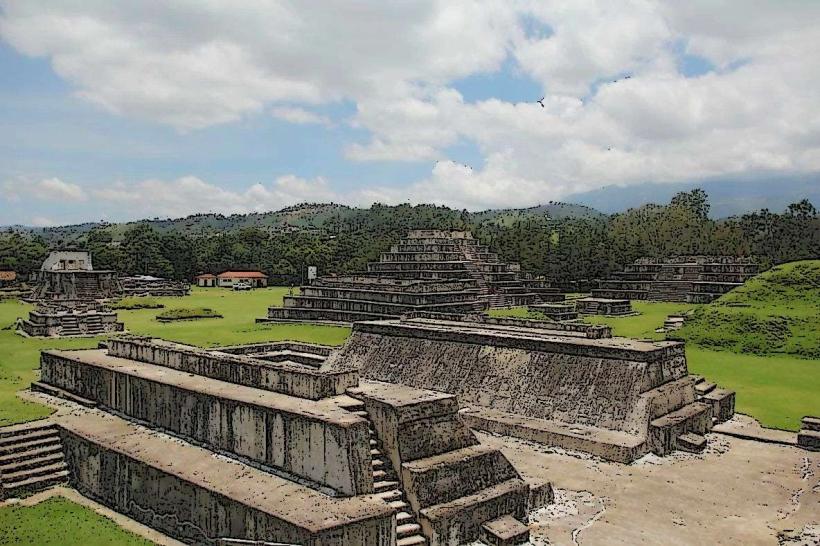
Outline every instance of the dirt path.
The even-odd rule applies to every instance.
[[[714,434],[708,436],[709,448],[701,455],[679,453],[663,458],[650,455],[631,465],[624,465],[552,451],[536,444],[481,434],[481,439],[502,449],[524,476],[550,479],[556,489],[556,504],[532,514],[530,527],[533,544],[569,545],[653,544],[676,545],[709,544],[757,545],[798,544],[820,527],[820,455],[793,447],[750,441]]]

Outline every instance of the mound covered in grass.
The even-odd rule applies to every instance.
[[[157,320],[164,322],[180,320],[189,320],[209,318],[222,318],[222,315],[210,308],[202,307],[197,308],[179,308],[169,309],[158,314],[157,316]]]
[[[732,351],[738,353],[771,354],[787,354],[811,358],[820,358],[820,260],[787,263],[776,267],[753,278],[743,285],[710,304],[696,309],[683,328],[674,335],[703,347]]]
[[[114,309],[133,310],[138,309],[155,309],[164,308],[164,305],[160,303],[155,299],[150,297],[125,297],[111,304],[110,307]]]

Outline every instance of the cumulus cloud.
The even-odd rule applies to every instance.
[[[76,184],[64,181],[55,177],[34,182],[24,179],[8,180],[3,183],[0,193],[7,201],[18,202],[25,198],[32,198],[42,201],[65,202],[79,202],[87,200],[87,195],[83,188]]]
[[[473,208],[530,204],[605,185],[684,180],[735,173],[820,170],[820,105],[815,96],[820,83],[820,68],[811,55],[820,48],[820,3],[792,0],[666,2],[657,0],[632,0],[615,4],[605,0],[433,0],[401,3],[331,1],[320,9],[295,1],[218,4],[195,2],[112,5],[104,0],[53,3],[1,1],[0,36],[23,54],[48,58],[57,73],[74,85],[78,95],[115,113],[165,124],[187,131],[267,113],[291,123],[327,125],[341,123],[315,113],[315,107],[349,100],[357,107],[350,123],[358,132],[343,148],[348,161],[437,162],[427,177],[403,188],[371,186],[343,196],[348,200],[429,200]],[[296,195],[337,196],[324,180],[273,183],[240,191],[222,190],[193,177],[168,182],[144,181],[139,189],[168,192],[161,210],[190,211],[194,205],[222,210],[253,210],[255,205],[288,202]],[[497,99],[468,101],[459,93],[459,80],[475,74],[511,74],[531,79],[543,90],[529,101],[515,103]],[[477,147],[484,164],[472,171],[448,160],[448,148],[466,142]],[[681,74],[681,55],[697,56],[704,66],[716,67],[704,74]],[[129,186],[98,193],[97,198],[143,199]]]
[[[327,126],[333,125],[331,121],[328,117],[320,115],[305,109],[296,107],[284,107],[276,107],[271,110],[271,113],[275,118],[295,124],[315,124]]]
[[[120,206],[127,206],[130,214],[156,215],[174,217],[183,216],[199,212],[210,212],[228,214],[271,211],[302,202],[324,202],[338,200],[338,196],[323,178],[304,179],[289,174],[278,178],[271,184],[257,183],[240,190],[231,190],[202,180],[194,176],[188,176],[169,181],[156,179],[151,179],[129,184],[121,182],[91,191],[94,198],[103,203]]]
[[[52,227],[58,225],[53,219],[47,217],[41,216],[35,216],[31,218],[30,225],[37,227]]]

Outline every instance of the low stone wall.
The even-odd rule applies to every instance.
[[[157,340],[141,338],[116,338],[109,341],[109,354],[120,357],[158,365],[229,382],[313,400],[343,394],[346,388],[358,384],[358,374],[353,370],[339,371],[317,370],[304,366],[282,363],[273,363],[244,356],[226,354],[216,355],[204,349]]]
[[[97,402],[100,406],[223,452],[235,454],[345,495],[373,492],[373,480],[369,462],[367,422],[329,402],[312,402],[222,382],[108,356],[101,350],[80,351],[48,351],[41,354],[41,381],[75,395]]]
[[[374,497],[333,498],[246,465],[216,457],[210,451],[153,433],[118,418],[88,414],[60,418],[59,423],[71,485],[83,494],[135,520],[186,543],[213,546],[219,545],[222,537],[317,546],[352,544],[367,546],[391,546],[395,544],[395,524],[390,507]]]

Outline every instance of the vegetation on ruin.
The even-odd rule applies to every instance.
[[[14,505],[0,509],[0,544],[6,544],[38,546],[62,546],[71,544],[89,546],[149,546],[153,543],[125,530],[113,521],[96,513],[92,510],[61,497],[52,497],[32,506]]]
[[[606,277],[641,256],[659,257],[686,254],[722,254],[759,257],[765,265],[820,257],[820,216],[808,200],[793,204],[781,213],[764,210],[718,221],[709,217],[709,198],[700,189],[678,194],[666,205],[649,204],[609,216],[578,206],[557,203],[533,208],[471,213],[433,205],[374,205],[366,210],[332,205],[304,205],[272,213],[234,216],[198,215],[178,220],[155,220],[138,223],[73,226],[0,234],[0,265],[27,274],[39,266],[49,247],[75,245],[92,251],[96,268],[113,269],[125,274],[143,274],[190,280],[196,273],[238,269],[261,270],[270,275],[271,285],[300,284],[308,265],[318,266],[320,272],[350,273],[362,271],[411,229],[469,229],[505,261],[520,263],[524,272],[561,283]]]
[[[130,309],[157,309],[165,307],[154,298],[150,297],[135,297],[125,297],[109,305],[113,309],[119,310]]]
[[[171,309],[159,313],[156,317],[158,321],[191,320],[207,318],[222,318],[222,315],[210,308],[203,307],[191,308],[184,307]]]
[[[176,321],[162,324],[156,320],[157,310],[150,309],[120,310],[118,316],[130,333],[148,335],[204,347],[268,341],[293,340],[339,346],[349,335],[349,328],[328,325],[255,323],[255,318],[265,316],[268,306],[282,304],[282,297],[290,292],[288,288],[276,287],[239,292],[220,288],[193,288],[190,296],[155,298],[168,309],[187,307],[209,307],[224,316],[218,321]],[[51,410],[44,406],[24,401],[16,396],[17,392],[28,387],[36,378],[40,351],[44,349],[68,349],[95,348],[101,338],[46,339],[26,338],[14,333],[13,324],[17,318],[26,316],[33,306],[15,301],[0,301],[0,426],[42,418],[50,414]]]
[[[676,336],[703,347],[730,351],[739,353],[796,355],[811,358],[820,358],[820,260],[787,263],[776,267],[756,277],[712,303],[697,309]]]

